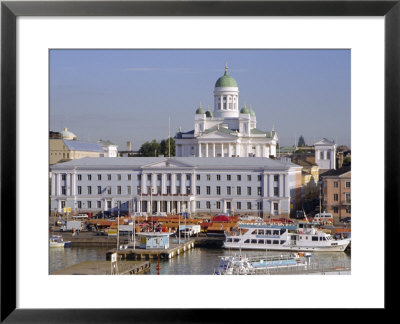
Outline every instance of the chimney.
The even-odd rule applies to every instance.
[[[131,142],[129,141],[127,141],[127,151],[131,151]]]

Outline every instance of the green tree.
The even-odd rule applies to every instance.
[[[150,142],[146,142],[140,147],[139,152],[140,156],[147,157],[154,157],[159,155],[161,151],[160,149],[160,145],[154,138],[154,140]]]
[[[164,155],[166,157],[170,156],[169,155],[169,144],[170,144],[170,152],[171,156],[175,156],[175,142],[173,138],[170,138],[170,143],[168,144],[168,137],[167,139],[163,139],[159,144],[155,139],[150,142],[146,142],[140,147],[139,152],[140,156],[145,157],[156,157],[160,155]]]
[[[163,139],[160,143],[160,154],[162,154],[167,157],[169,156],[169,152],[171,156],[175,156],[175,142],[173,138],[171,137],[170,137],[168,142],[168,137],[167,139]],[[169,148],[170,145],[170,150]]]
[[[302,147],[306,146],[305,140],[304,140],[303,136],[300,136],[299,140],[298,141],[298,147]]]
[[[350,166],[351,164],[351,156],[348,156],[344,158],[343,162],[343,166]]]

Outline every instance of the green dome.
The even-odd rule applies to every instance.
[[[209,110],[206,112],[206,117],[213,117],[213,113]]]
[[[245,114],[250,114],[251,113],[249,109],[245,106],[240,110],[240,113]]]
[[[256,115],[253,109],[252,108],[251,106],[249,112],[251,116],[256,116]]]
[[[196,114],[205,114],[205,112],[201,105],[200,106],[196,111]]]
[[[215,84],[215,87],[238,87],[236,80],[233,77],[229,76],[227,71],[228,69],[227,64],[225,67],[225,71],[224,75],[217,80]]]

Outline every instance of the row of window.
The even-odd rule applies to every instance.
[[[107,180],[111,181],[113,177],[114,176],[116,180],[121,181],[122,179],[122,174],[114,174],[116,175],[109,174],[105,175],[99,174],[97,174],[97,180],[100,181],[104,178],[102,177],[105,176]],[[77,175],[77,180],[82,182],[83,177],[82,173]],[[132,175],[127,173],[126,178],[129,182],[132,179]],[[87,174],[86,177],[87,180],[90,181],[92,180],[92,174]],[[147,174],[147,180],[151,181],[152,179],[152,174]],[[181,179],[181,174],[176,174],[176,180],[180,181]],[[190,181],[191,180],[191,176],[190,174],[186,174],[186,180]],[[137,180],[141,182],[142,176],[143,175],[139,174],[137,176]],[[161,181],[162,177],[162,175],[161,174],[157,174],[157,180]],[[62,174],[61,176],[62,180],[66,180],[66,174]],[[171,180],[171,174],[167,174],[167,180]]]
[[[226,195],[232,195],[232,191],[236,187],[227,186],[226,189]],[[236,190],[236,195],[242,195],[242,187],[237,185]],[[215,194],[217,195],[221,195],[221,186],[216,186],[215,190]],[[211,186],[206,186],[206,195],[211,195]],[[200,186],[196,186],[196,193],[197,195],[201,195],[201,188]],[[251,196],[252,194],[252,187],[247,187],[247,195]],[[261,187],[257,187],[257,195],[262,195],[262,189]],[[278,188],[274,188],[274,193],[276,196],[280,193],[278,192]]]
[[[105,194],[110,195],[115,194],[119,195],[126,194],[130,195],[132,192],[131,186],[126,186],[126,191],[122,192],[122,186],[118,186],[114,188],[110,186],[105,187],[97,186],[97,194]],[[147,187],[142,191],[141,186],[137,186],[137,195],[144,194],[162,194],[161,187],[159,186],[155,187],[151,193],[151,187]],[[87,186],[84,194],[82,186],[77,186],[77,195],[85,194],[89,195],[93,194],[92,186]],[[191,194],[191,187],[186,185],[185,192],[187,194]],[[61,191],[62,195],[66,195],[66,186],[62,186]],[[166,194],[171,194],[171,186],[166,186]],[[181,194],[181,187],[176,185],[176,193]]]
[[[345,193],[345,201],[346,203],[350,203],[351,201],[351,194],[349,193]],[[335,201],[339,201],[339,195],[337,194],[333,194],[333,200]]]
[[[260,229],[256,229],[250,234],[255,235],[281,235],[286,232],[286,229],[274,230]]]
[[[244,243],[257,244],[275,244],[273,245],[283,244],[287,241],[285,240],[273,240],[255,239],[248,239],[244,241]],[[228,242],[232,242],[232,239],[227,239]],[[235,240],[234,242],[236,242]]]
[[[97,186],[97,194],[109,194],[107,195],[115,194],[119,195],[123,194],[132,194],[131,186],[127,186],[124,193],[122,191],[122,186],[118,186],[113,189],[111,186],[105,187]],[[146,187],[143,193],[141,186],[137,186],[137,194],[162,194],[162,189],[160,185],[154,188],[153,192],[151,192],[151,187]],[[232,191],[235,187],[226,186],[226,195],[232,195]],[[87,186],[85,194],[89,195],[93,194],[92,186]],[[77,194],[80,195],[84,194],[82,186],[77,186]],[[216,195],[221,195],[221,187],[216,185],[215,192]],[[238,186],[236,188],[236,195],[242,195],[242,187]],[[201,187],[196,185],[196,195],[201,195]],[[246,192],[248,196],[252,196],[252,187],[248,187]],[[191,186],[186,186],[185,191],[186,194],[191,194]],[[207,185],[206,190],[206,195],[211,195],[211,187]],[[257,195],[260,196],[262,195],[262,188],[257,186]],[[62,195],[66,195],[66,186],[61,186]],[[166,186],[166,194],[171,194],[171,186]],[[279,192],[279,188],[275,187],[274,190],[274,196],[278,196]],[[181,186],[175,186],[176,193],[181,193]]]
[[[92,201],[88,200],[90,201],[86,201],[87,207],[87,209],[98,208],[96,209],[101,209],[102,207],[102,201]],[[123,202],[119,201],[115,201],[116,205],[114,205],[118,208],[125,207],[129,207],[129,201]],[[218,209],[222,209],[222,204],[219,200],[215,204],[215,208]],[[241,210],[242,208],[242,202],[236,202],[236,210]],[[83,206],[83,202],[81,201],[77,201],[77,208],[82,210]],[[247,210],[253,210],[251,201],[246,203]],[[107,208],[112,208],[112,201],[110,200],[105,202],[107,203],[106,204]],[[206,207],[207,209],[211,209],[211,203],[210,201],[206,201]],[[257,210],[261,210],[262,208],[262,204],[261,202],[257,202]],[[201,208],[200,201],[196,201],[196,208],[199,209]],[[227,202],[227,209],[231,209],[231,202]],[[65,201],[62,201],[62,208],[66,207],[65,206]],[[143,205],[146,206],[147,201],[143,201]],[[176,204],[177,206],[177,202],[173,202]]]
[[[351,213],[351,206],[345,206],[345,212],[349,214]],[[339,212],[339,207],[335,206],[334,208],[333,206],[333,212],[334,214],[338,214]]]
[[[351,188],[351,183],[350,181],[346,181],[345,184],[345,188]],[[339,187],[339,183],[338,181],[334,181],[333,184],[334,188],[338,188]]]
[[[242,208],[242,202],[236,202],[235,206],[236,210],[241,210]],[[222,209],[222,204],[220,201],[216,201],[218,202],[215,202],[215,208],[218,209]],[[252,202],[247,202],[245,206],[247,207],[247,210],[251,210],[253,209]],[[226,202],[226,209],[230,210],[231,208],[232,210],[232,203],[230,202]],[[258,210],[262,210],[262,202],[257,202],[257,206],[256,209]],[[211,203],[210,201],[206,201],[206,209],[211,209]],[[198,209],[202,208],[200,206],[200,201],[196,201],[196,208]]]
[[[109,174],[105,175],[97,174],[97,180],[101,181],[104,175],[107,180],[111,181],[114,175],[116,180],[121,181],[122,179],[122,174],[114,174],[116,175]],[[77,175],[77,180],[82,182],[83,177],[82,173]],[[221,181],[223,175],[219,174],[216,174],[216,180]],[[232,180],[232,175],[228,174],[227,173],[226,178],[227,182]],[[92,174],[87,174],[86,176],[88,181],[92,181]],[[211,174],[206,174],[205,176],[207,181],[211,181]],[[242,181],[242,175],[236,175],[236,181]],[[191,175],[186,173],[186,180],[191,181]],[[279,181],[279,175],[274,175],[274,180],[275,182]],[[132,178],[132,174],[127,174],[127,179],[129,182]],[[152,174],[147,174],[147,180],[151,181],[152,177]],[[162,177],[162,174],[157,174],[157,180],[161,181]],[[181,174],[176,174],[176,180],[181,180]],[[201,174],[196,174],[196,180],[201,180]],[[247,175],[247,181],[252,181],[252,175]],[[257,175],[257,181],[262,181],[262,175]],[[66,180],[66,173],[61,175],[62,180]],[[137,175],[137,180],[140,181],[142,176],[141,174]],[[171,174],[167,174],[167,180],[171,180]]]

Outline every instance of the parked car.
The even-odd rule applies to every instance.
[[[347,223],[351,223],[351,217],[346,217],[342,219],[342,222]]]

